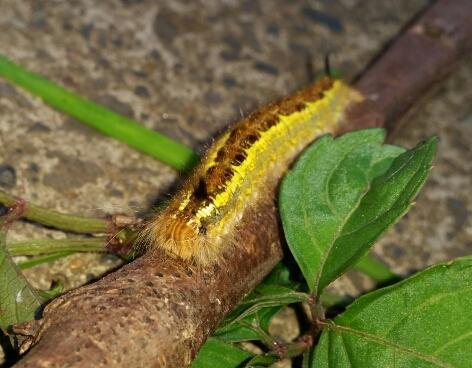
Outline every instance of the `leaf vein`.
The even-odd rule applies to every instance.
[[[344,333],[351,334],[375,343],[391,348],[395,350],[415,357],[422,360],[436,365],[443,368],[453,368],[453,366],[445,362],[434,356],[413,350],[413,349],[397,344],[393,342],[377,336],[345,326],[338,325],[329,323],[331,324],[326,324],[327,328],[331,329],[341,334]]]
[[[432,354],[439,355],[440,352],[453,345],[456,343],[461,341],[472,335],[472,331],[470,331],[457,337],[449,341],[445,344],[431,353],[434,353]]]
[[[470,291],[470,287],[465,289],[460,289],[449,292],[436,294],[426,299],[425,299],[423,303],[419,304],[412,309],[409,310],[399,319],[385,332],[384,336],[386,337],[390,335],[396,328],[399,325],[414,314],[415,314],[421,311],[425,308],[435,303],[440,301],[445,298],[455,294],[464,292],[465,291]]]

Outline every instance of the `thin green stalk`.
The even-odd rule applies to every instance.
[[[365,274],[371,278],[378,283],[383,283],[399,279],[399,276],[393,273],[386,265],[372,257],[370,254],[367,254],[363,257],[362,257],[354,267],[357,270]]]
[[[110,229],[110,222],[106,220],[102,219],[87,218],[63,213],[37,206],[28,202],[29,203],[25,203],[25,210],[21,216],[31,221],[35,222],[61,230],[66,231],[80,233],[107,233]],[[0,203],[7,206],[13,206],[19,204],[19,200],[3,191],[0,190]]]
[[[4,56],[0,55],[0,75],[11,82],[42,98],[45,102],[57,109],[75,118],[81,122],[93,128],[159,160],[181,171],[189,170],[196,162],[198,156],[189,148],[153,130],[147,128],[135,121],[120,115],[106,108],[61,87],[52,82],[17,65]]]
[[[320,301],[321,305],[325,308],[327,308],[346,302],[346,297],[344,296],[339,295],[329,292],[325,291],[321,294],[320,299]]]
[[[21,262],[17,264],[18,268],[22,270],[30,268],[44,263],[48,263],[56,260],[70,255],[74,253],[72,252],[59,252],[55,253],[43,256],[36,257],[23,262]]]
[[[10,255],[15,256],[26,256],[24,255],[33,256],[43,254],[48,254],[60,252],[105,252],[108,239],[104,237],[99,237],[95,238],[65,239],[50,239],[46,238],[42,239],[34,239],[22,241],[8,242],[7,247]]]
[[[240,322],[241,325],[247,328],[251,329],[259,335],[260,340],[264,345],[270,349],[276,342],[275,338],[273,337],[264,330],[260,325],[256,325],[252,323],[247,322],[243,320],[243,321]]]

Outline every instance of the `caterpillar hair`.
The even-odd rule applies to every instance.
[[[323,134],[335,132],[343,118],[349,105],[363,100],[361,94],[341,81],[327,76],[312,85],[276,102],[263,107],[232,126],[211,145],[198,165],[165,209],[155,214],[148,222],[143,232],[147,245],[152,248],[156,247],[165,250],[166,254],[203,266],[216,262],[227,248],[233,244],[233,234],[245,212],[257,203],[268,187],[281,178],[295,157],[312,141]]]

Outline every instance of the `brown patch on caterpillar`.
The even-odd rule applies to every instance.
[[[313,85],[301,90],[297,92],[292,96],[284,98],[278,103],[273,105],[270,105],[266,108],[275,108],[274,114],[289,115],[304,109],[307,102],[313,102],[322,99],[324,96],[324,92],[329,89],[333,86],[334,80],[329,77],[325,77]]]
[[[206,236],[204,228],[200,229],[192,225],[186,217],[182,216],[170,215],[168,210],[164,210],[163,212],[147,224],[142,236],[143,241],[146,242],[151,239],[159,244],[160,248],[165,250],[167,255],[191,261],[195,261],[195,248],[200,249],[199,256],[197,264],[205,265],[209,263],[215,251],[213,248],[215,242],[211,242]],[[149,246],[149,244],[144,245]]]
[[[209,197],[214,196],[219,192],[224,189],[225,184],[232,179],[234,172],[228,163],[225,165],[220,165],[213,167],[211,171],[207,172],[207,174],[204,179],[206,187],[207,192]]]
[[[197,199],[203,200],[208,198],[209,194],[209,192],[207,189],[207,184],[205,180],[205,178],[200,178],[199,182],[194,191],[193,196]]]
[[[247,154],[244,149],[241,149],[237,151],[236,150],[230,163],[233,166],[238,166],[242,164],[246,158],[247,156]]]
[[[145,236],[151,244],[165,250],[169,255],[202,265],[206,265],[220,259],[224,251],[232,241],[233,234],[245,212],[258,204],[267,193],[271,193],[292,160],[305,146],[317,136],[336,130],[339,121],[350,103],[359,101],[362,97],[359,93],[339,81],[326,77],[311,86],[277,102],[263,107],[236,124],[210,147],[199,165],[166,209],[154,217],[146,227]]]
[[[234,126],[224,146],[219,149],[215,161],[220,164],[224,164],[228,167],[215,171],[214,166],[209,168],[206,173],[206,181],[209,194],[217,194],[217,190],[224,191],[224,183],[221,179],[222,173],[229,180],[232,176],[226,170],[231,167],[241,165],[247,155],[245,150],[248,149],[258,141],[261,133],[268,130],[279,123],[281,115],[288,115],[303,110],[308,102],[312,102],[322,98],[325,90],[331,88],[333,84],[333,79],[327,77],[322,79],[313,86],[309,87],[298,92],[294,96],[285,98],[276,103],[270,104],[253,113]]]

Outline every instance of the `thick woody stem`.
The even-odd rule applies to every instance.
[[[282,257],[275,206],[271,203],[259,207],[248,213],[237,236],[236,246],[226,255],[222,263],[203,270],[183,265],[158,254],[148,254],[93,284],[68,293],[58,298],[46,307],[43,319],[34,324],[22,325],[22,334],[33,335],[23,343],[24,349],[31,343],[35,343],[33,349],[18,363],[18,367],[62,367],[66,366],[83,367],[127,367],[183,367],[189,364],[198,349],[208,336],[217,326],[223,316],[250,290],[261,280]]]
[[[355,83],[356,88],[364,94],[366,100],[353,109],[344,130],[350,130],[370,126],[383,126],[392,131],[400,117],[435,84],[451,72],[463,55],[472,49],[472,3],[468,0],[440,0],[425,10],[423,14],[412,22],[401,35],[397,38],[365,68]]]
[[[16,366],[21,367],[109,367],[183,367],[188,365],[199,348],[229,310],[265,276],[282,257],[276,210],[272,200],[247,213],[235,246],[226,256],[223,265],[202,269],[193,269],[157,254],[148,254],[97,282],[65,294],[47,306],[41,320],[20,326],[24,334],[29,335],[24,346],[33,343],[33,347]],[[472,34],[472,2],[468,0],[443,0],[435,3],[425,12],[367,69],[355,84],[368,98],[352,111],[343,130],[349,130],[372,126],[384,126],[392,128],[396,120],[428,89],[448,72],[471,46]]]

